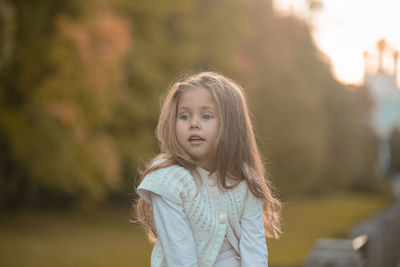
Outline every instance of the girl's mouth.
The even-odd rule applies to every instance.
[[[191,135],[188,140],[191,144],[196,145],[200,144],[205,141],[204,139],[197,135]]]

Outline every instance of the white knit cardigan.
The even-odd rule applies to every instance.
[[[262,200],[255,197],[249,189],[245,180],[244,180],[236,187],[225,192],[218,190],[217,196],[206,186],[202,186],[197,195],[196,184],[194,179],[188,170],[178,166],[171,166],[149,173],[144,179],[137,189],[138,195],[151,205],[151,192],[156,193],[175,203],[183,205],[186,216],[193,232],[198,260],[199,267],[213,267],[225,236],[239,255],[240,253],[239,248],[240,232],[240,219],[242,215],[250,215],[262,210]],[[159,267],[166,266],[165,259],[161,245],[158,239],[153,249],[151,256],[151,267]],[[220,199],[219,203],[224,205],[217,210],[222,210],[226,213],[218,214],[214,199]]]

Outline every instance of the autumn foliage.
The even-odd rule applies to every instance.
[[[293,17],[283,17],[275,14],[271,0],[242,1],[238,0],[213,1],[178,0],[173,2],[115,0],[93,1],[30,1],[22,0],[9,3],[14,13],[11,40],[0,39],[0,42],[13,44],[11,55],[0,68],[0,210],[10,210],[26,206],[89,206],[106,200],[110,194],[126,196],[134,192],[138,168],[159,150],[153,133],[159,111],[159,99],[165,89],[174,78],[186,71],[215,70],[231,77],[244,86],[256,126],[269,177],[283,196],[355,189],[372,190],[376,187],[374,169],[376,165],[375,138],[369,124],[371,105],[365,89],[350,90],[332,77],[329,60],[314,46],[307,23]]]

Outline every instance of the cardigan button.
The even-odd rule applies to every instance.
[[[211,187],[216,185],[216,183],[211,179],[210,178],[207,182],[207,184]]]
[[[187,194],[183,191],[181,192],[180,193],[181,198],[186,198]]]
[[[224,213],[223,213],[218,216],[218,220],[220,224],[225,224],[227,219],[227,215]]]

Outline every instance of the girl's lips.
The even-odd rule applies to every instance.
[[[196,140],[203,140],[204,142],[204,139],[198,135],[191,135],[190,134],[189,141]]]
[[[193,145],[199,145],[203,143],[204,141],[205,140],[201,140],[197,139],[199,140],[189,140],[189,143]]]
[[[205,140],[199,136],[197,135],[191,135],[188,140],[190,144],[194,145],[198,145],[204,142]]]

